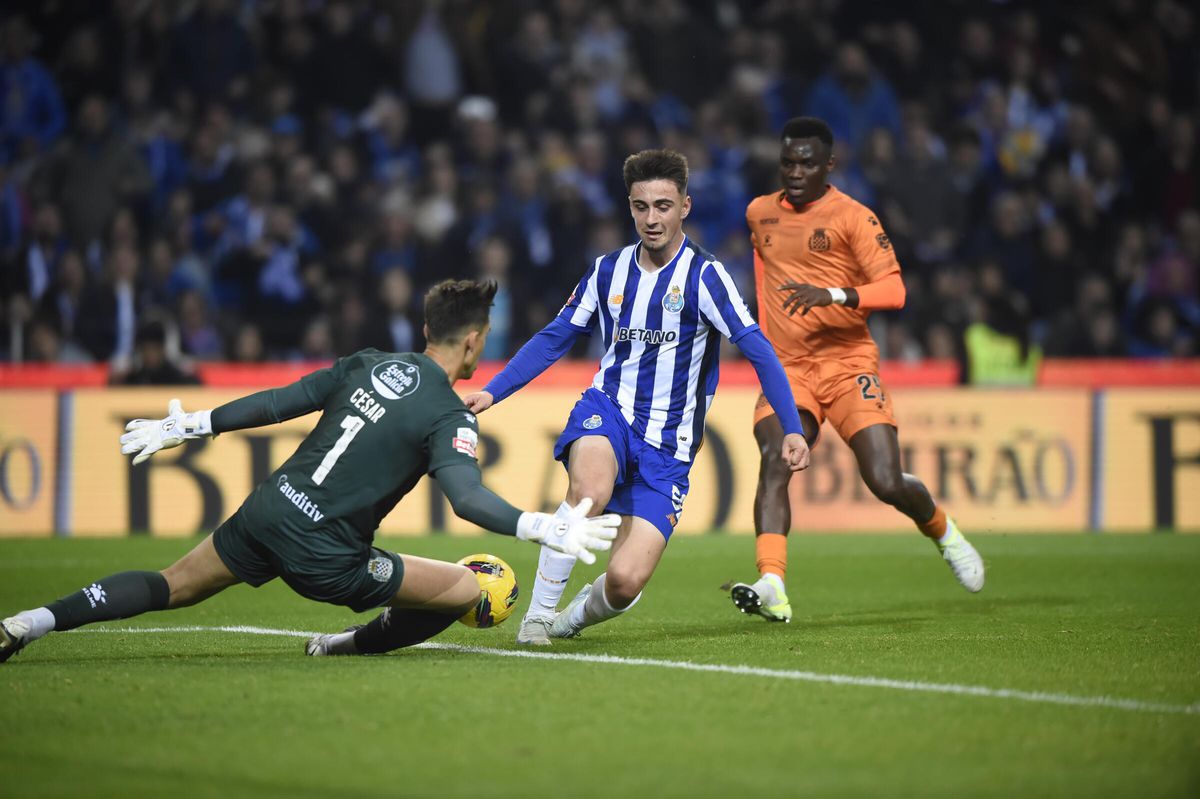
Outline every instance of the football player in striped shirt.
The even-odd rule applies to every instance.
[[[617,616],[634,606],[654,571],[685,505],[690,467],[702,440],[705,414],[717,387],[720,338],[727,337],[751,361],[784,431],[779,452],[791,471],[807,468],[809,453],[784,370],[721,263],[686,237],[681,226],[691,207],[686,158],[670,150],[647,150],[626,158],[623,173],[639,241],[598,258],[589,268],[556,318],[533,337],[481,391],[463,398],[468,408],[477,414],[514,393],[563,356],[579,336],[598,331],[606,348],[593,382],[572,410],[553,454],[568,470],[569,488],[558,513],[564,515],[584,497],[591,498],[595,512],[619,513],[622,522],[605,572],[579,592],[561,613],[556,608],[576,559],[542,548],[531,605],[517,633],[518,644],[548,645],[551,638],[572,638],[586,627]]]

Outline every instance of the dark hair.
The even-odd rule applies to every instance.
[[[676,151],[664,149],[644,150],[629,156],[624,162],[623,175],[627,191],[631,191],[633,183],[662,179],[673,182],[681,194],[686,195],[689,172],[686,158]]]
[[[801,116],[790,119],[783,127],[781,139],[816,138],[831,149],[834,141],[832,130],[826,122],[818,118]]]
[[[427,336],[429,343],[443,343],[458,340],[469,330],[482,330],[489,321],[490,308],[497,290],[497,284],[491,281],[461,280],[448,279],[438,283],[428,290],[424,298],[425,310],[425,323],[428,329]]]

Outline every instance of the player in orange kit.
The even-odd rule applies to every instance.
[[[984,585],[984,562],[917,477],[902,472],[896,425],[890,397],[878,378],[879,353],[866,325],[870,311],[902,308],[906,293],[892,245],[874,213],[827,182],[835,163],[832,132],[826,122],[809,116],[790,119],[783,129],[780,160],[783,191],[753,199],[745,212],[754,247],[759,323],[785,367],[809,445],[815,445],[822,420],[827,419],[854,453],[864,482],[876,497],[910,517],[922,533],[934,541],[960,583],[973,593]],[[792,612],[784,587],[787,536],[791,521],[788,487],[791,472],[779,456],[783,431],[770,406],[760,397],[754,414],[754,434],[762,455],[754,511],[759,580],[752,584],[738,583],[732,587],[733,602],[743,612],[789,622]]]

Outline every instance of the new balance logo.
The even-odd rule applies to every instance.
[[[324,516],[315,503],[302,491],[297,491],[288,481],[287,475],[281,475],[278,480],[278,489],[289,501],[303,513],[314,521],[318,522],[322,520]]]
[[[107,596],[106,592],[101,585],[94,583],[82,590],[88,599],[91,607],[94,608],[99,604],[106,604],[106,600]]]

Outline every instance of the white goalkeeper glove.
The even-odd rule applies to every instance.
[[[180,399],[172,399],[169,403],[167,416],[160,420],[134,419],[126,425],[126,432],[120,438],[122,455],[137,453],[133,460],[134,466],[146,460],[159,450],[174,448],[185,441],[213,435],[211,424],[211,410],[184,414]]]
[[[556,551],[576,557],[586,564],[594,564],[596,559],[592,551],[606,551],[610,549],[620,523],[620,516],[616,514],[607,514],[593,518],[586,518],[592,506],[591,498],[584,498],[563,517],[543,513],[523,512],[518,521],[517,538],[544,545]]]

